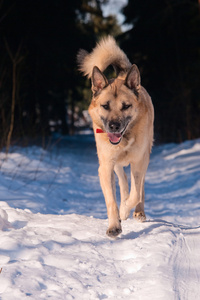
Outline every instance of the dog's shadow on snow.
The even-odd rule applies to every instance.
[[[163,227],[162,232],[165,232],[169,230],[169,227],[173,228],[177,228],[178,227],[183,229],[183,228],[185,226],[175,224],[164,220],[158,219],[154,219],[143,221],[144,227],[142,230],[138,231],[132,231],[126,234],[123,234],[122,232],[121,239],[135,239],[141,236],[142,235],[150,234],[154,229],[157,229]],[[187,229],[188,228],[184,228],[185,229]],[[149,223],[149,227],[148,225]],[[190,228],[191,230],[191,227]]]

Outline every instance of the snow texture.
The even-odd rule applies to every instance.
[[[173,144],[154,147],[145,183],[147,222],[139,223],[131,218],[122,222],[123,232],[117,239],[109,239],[105,234],[108,223],[105,205],[98,178],[98,163],[93,136],[78,136],[64,139],[45,151],[38,147],[16,148],[6,158],[4,152],[0,153],[0,296],[1,300],[26,299],[116,299],[155,299],[176,299],[187,300],[200,299],[200,155],[200,140],[189,141],[179,145]],[[119,199],[119,188],[116,193]]]

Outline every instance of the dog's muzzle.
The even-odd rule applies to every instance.
[[[124,128],[123,128],[121,132],[107,132],[107,135],[111,144],[116,145],[120,143],[122,139],[123,135],[125,132],[127,128],[128,124],[129,123],[127,123]],[[115,129],[117,129],[116,127]]]
[[[101,118],[104,124],[106,130],[104,132],[102,129],[98,129],[97,128],[96,133],[107,133],[107,135],[111,144],[116,145],[117,145],[121,142],[123,135],[125,132],[129,123],[129,118],[130,120],[129,116],[126,120],[126,121],[125,125],[120,122],[117,120],[112,120],[106,123],[104,118]]]

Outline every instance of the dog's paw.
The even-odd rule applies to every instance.
[[[114,238],[119,235],[122,231],[121,227],[110,227],[112,228],[108,228],[106,232],[106,233],[109,237]]]
[[[146,220],[146,216],[144,212],[142,211],[138,212],[134,212],[133,215],[134,218],[139,221],[142,222]]]

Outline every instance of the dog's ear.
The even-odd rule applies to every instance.
[[[94,66],[91,79],[92,81],[92,89],[94,96],[98,93],[104,88],[108,85],[108,81],[105,76],[99,69],[97,66]]]
[[[140,88],[140,73],[138,67],[134,64],[133,64],[129,71],[125,80],[125,84],[129,89],[133,90],[134,93],[138,96]]]

